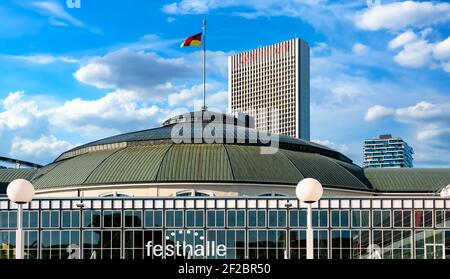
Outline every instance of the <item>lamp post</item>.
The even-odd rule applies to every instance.
[[[304,203],[308,204],[307,219],[307,259],[314,259],[313,241],[312,218],[312,204],[320,200],[323,194],[323,188],[320,182],[314,179],[310,178],[306,178],[299,182],[296,188],[296,194],[299,200]]]
[[[11,182],[8,186],[7,191],[7,195],[10,201],[18,205],[17,223],[16,238],[16,259],[24,259],[24,238],[22,226],[23,209],[23,205],[29,203],[33,198],[35,194],[34,186],[30,182],[22,179],[18,179]]]

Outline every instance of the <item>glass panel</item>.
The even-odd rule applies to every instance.
[[[235,227],[236,225],[236,211],[232,210],[231,210],[229,211],[228,212],[227,221],[227,225],[230,227]]]
[[[225,225],[225,212],[222,210],[218,211],[216,211],[216,226],[219,227],[224,227]]]
[[[341,227],[348,227],[349,225],[349,211],[347,210],[343,210],[339,213],[341,213]]]
[[[154,227],[162,227],[163,225],[163,212],[160,210],[156,211],[154,211]]]
[[[246,226],[245,225],[245,212],[244,210],[241,210],[237,211],[237,226],[242,227]]]
[[[376,227],[381,227],[381,222],[382,218],[381,215],[381,211],[377,210],[374,210],[373,213],[373,226]]]
[[[332,227],[340,227],[341,225],[340,212],[337,210],[332,210],[331,213],[331,217]]]
[[[204,212],[199,210],[197,212],[196,210],[195,217],[195,226],[198,227],[203,227],[204,225]]]

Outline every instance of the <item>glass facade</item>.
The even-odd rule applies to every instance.
[[[297,200],[284,197],[226,198],[194,197],[174,197],[141,199],[131,198],[104,198],[82,200],[82,207],[80,200],[53,200],[41,199],[32,201],[24,210],[23,226],[25,233],[25,257],[35,259],[109,259],[124,258],[129,259],[190,257],[178,246],[178,255],[166,256],[153,252],[158,244],[164,247],[181,243],[192,246],[225,245],[226,255],[193,255],[194,258],[261,259],[306,259],[306,232],[307,210]],[[433,259],[450,258],[450,201],[440,198],[344,198],[336,199],[324,198],[313,207],[314,251],[315,258],[328,259]],[[0,259],[14,258],[16,242],[15,231],[17,224],[17,206],[4,199],[0,199]]]

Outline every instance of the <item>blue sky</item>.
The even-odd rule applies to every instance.
[[[123,0],[80,0],[81,8],[69,8],[65,0],[8,0],[0,2],[0,155],[44,163],[50,162],[60,153],[76,145],[119,133],[159,126],[165,119],[176,114],[199,108],[201,97],[201,53],[199,48],[178,48],[186,37],[200,32],[203,17],[208,20],[208,102],[210,109],[225,111],[227,102],[227,55],[297,37],[307,40],[311,48],[311,136],[313,140],[339,150],[361,165],[362,158],[362,140],[386,133],[402,137],[414,147],[416,167],[450,167],[450,3],[442,1],[415,1],[360,0],[338,1],[316,0],[259,0],[173,0],[169,1]]]

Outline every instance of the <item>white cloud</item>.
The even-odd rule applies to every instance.
[[[92,58],[89,62],[80,68],[74,75],[80,82],[94,86],[101,89],[118,89],[122,90],[135,91],[143,95],[158,98],[165,96],[178,88],[171,86],[174,83],[182,84],[192,80],[197,80],[201,78],[202,56],[202,51],[193,52],[179,58],[164,58],[154,53],[150,53],[142,51],[133,51],[129,49],[123,49],[109,53],[104,56]],[[229,54],[221,51],[207,51],[207,64],[208,78],[213,79],[217,77],[221,79],[227,76],[227,58]]]
[[[423,120],[444,121],[450,121],[450,103],[433,104],[433,103],[423,101],[413,106],[402,108],[396,109],[396,117],[400,120],[406,122],[414,122]]]
[[[178,3],[175,2],[164,6],[163,9],[164,12],[170,14],[202,14],[207,13],[210,9],[221,5],[219,1],[199,0],[184,0]],[[226,5],[226,1],[222,1],[222,5]]]
[[[429,66],[429,67],[433,66],[432,53],[432,45],[427,42],[428,41],[422,40],[418,40],[405,45],[404,45],[403,49],[395,56],[394,60],[400,65],[415,68]]]
[[[128,50],[119,50],[108,54],[102,57],[96,57],[90,60],[89,63],[80,68],[74,75],[80,82],[94,86],[103,89],[118,89],[140,91],[152,91],[156,86],[170,82],[177,79],[190,77],[195,73],[194,68],[182,58],[172,59],[162,58],[153,53],[147,53],[143,51],[135,52]],[[153,95],[153,92],[148,93]]]
[[[365,116],[365,120],[368,121],[372,121],[389,116],[393,115],[394,111],[394,110],[383,106],[377,105],[375,105],[368,110]]]
[[[140,102],[138,96],[135,92],[119,90],[108,94],[98,99],[92,100],[84,100],[79,98],[68,101],[63,104],[48,101],[45,96],[39,97],[29,97],[23,92],[11,92],[4,100],[0,101],[0,153],[8,153],[14,151],[12,155],[27,155],[24,145],[16,143],[13,151],[5,149],[19,139],[33,140],[38,135],[53,135],[58,136],[62,134],[66,137],[84,138],[90,140],[94,140],[114,134],[138,130],[158,126],[160,121],[159,117],[168,113],[155,105],[149,105],[144,102]],[[30,156],[40,162],[48,162],[55,154],[43,151],[42,153],[36,152],[36,157]],[[62,146],[60,141],[53,141],[51,146],[47,146],[40,143],[32,148],[46,148]],[[27,143],[27,141],[19,141],[19,143]]]
[[[434,48],[433,53],[435,58],[441,60],[450,60],[450,37],[448,37],[448,38],[442,41],[437,43]]]
[[[440,23],[444,23],[450,20],[450,3],[437,3],[426,1],[422,2],[406,1],[402,2],[396,2],[373,6],[357,14],[355,18],[356,26],[361,29],[374,31],[383,29],[396,30],[412,27],[422,27]]]
[[[169,23],[172,23],[176,21],[176,18],[172,17],[167,17],[166,21]]]
[[[396,108],[383,108],[389,112],[385,117],[389,117],[407,128],[402,133],[397,127],[396,131],[415,149],[415,155],[414,157],[416,164],[423,166],[449,166],[450,158],[448,151],[450,148],[450,102],[444,100],[439,103],[434,103],[426,101],[421,101],[414,105]]]
[[[36,139],[28,139],[16,137],[13,141],[10,154],[15,157],[35,159],[38,159],[42,157],[48,157],[50,156],[55,157],[64,152],[76,146],[64,140],[58,140],[55,136],[51,135],[49,136],[42,136]]]
[[[188,88],[182,89],[180,92],[169,95],[168,99],[168,103],[170,107],[182,106],[188,108],[192,110],[199,110],[203,105],[203,85],[199,84]],[[222,89],[222,85],[218,83],[209,83],[206,87],[206,102],[209,110],[222,112],[226,111],[228,104],[228,91]]]
[[[12,130],[25,129],[30,126],[35,122],[39,122],[45,115],[45,112],[40,109],[36,101],[32,100],[24,100],[24,92],[20,91],[11,93],[2,101],[0,103],[3,107],[3,112],[0,112],[0,131],[7,129]]]
[[[139,98],[136,92],[120,90],[108,94],[101,98],[96,100],[84,100],[79,98],[69,101],[58,107],[48,110],[49,120],[50,124],[70,132],[81,131],[87,133],[98,130],[123,131],[128,131],[145,127],[156,123],[151,121],[160,113],[160,108],[154,105],[148,106],[138,102]]]
[[[281,15],[280,10],[293,13],[293,8],[303,6],[301,5],[314,6],[322,5],[326,2],[322,0],[304,0],[300,1],[296,0],[281,1],[277,0],[267,0],[261,1],[243,0],[239,1],[233,0],[181,0],[181,1],[168,4],[163,7],[163,12],[170,14],[204,14],[216,9],[234,7],[245,7],[250,8],[254,11],[238,13],[241,16],[249,18],[255,18],[253,17],[268,15],[269,13]]]
[[[429,42],[426,36],[431,32],[430,29],[426,29],[425,32],[421,32],[421,36],[416,35],[413,31],[407,31],[400,34],[389,43],[388,47],[391,49],[395,49],[400,48],[400,50],[394,58],[394,60],[397,64],[408,67],[417,68],[421,67],[436,68],[441,67],[445,72],[450,72],[447,66],[450,61],[450,37],[442,41],[433,42]]]
[[[37,54],[33,55],[0,55],[0,58],[14,60],[23,61],[29,63],[43,65],[47,65],[59,62],[74,64],[78,63],[78,60],[74,58],[66,56],[56,56],[48,54]]]
[[[416,104],[416,105],[394,109],[382,107],[382,111],[390,112],[383,116],[391,116],[398,122],[410,125],[416,129],[416,137],[419,142],[431,144],[440,147],[450,148],[450,102],[444,102],[436,104],[425,101],[423,101]],[[373,118],[375,121],[377,118]]]
[[[358,55],[362,54],[366,54],[369,50],[370,48],[366,45],[359,43],[357,43],[353,45],[352,49],[353,53],[354,53]]]
[[[395,49],[403,46],[418,40],[418,38],[416,34],[412,31],[407,31],[403,33],[402,33],[399,35],[388,44],[388,47],[391,49]]]

